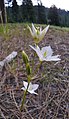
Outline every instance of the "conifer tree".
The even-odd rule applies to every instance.
[[[12,10],[13,22],[17,22],[18,20],[18,14],[19,10],[18,12],[18,6],[16,0],[13,0],[12,5]]]
[[[59,17],[57,9],[58,8],[54,5],[52,5],[49,10],[48,15],[48,19],[50,24],[53,25],[59,25]]]
[[[33,4],[31,0],[23,0],[22,5],[22,11],[23,17],[23,21],[27,21],[32,22],[34,21],[34,15]]]
[[[37,23],[44,24],[46,23],[46,19],[45,8],[40,1],[41,4],[38,3],[38,19]]]

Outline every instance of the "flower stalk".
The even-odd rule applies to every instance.
[[[24,94],[23,97],[20,109],[21,112],[24,106],[24,104],[26,97],[28,91],[29,93],[38,95],[35,91],[38,87],[40,85],[36,84],[32,84],[31,82],[31,78],[32,77],[28,76],[28,83],[24,81],[23,80],[24,87],[20,88],[23,90],[24,90]]]
[[[24,94],[22,99],[21,108],[20,106],[20,111],[22,111],[24,104],[26,97],[27,94],[30,81],[30,76],[28,76],[28,83],[27,88],[24,92]]]
[[[28,82],[23,81],[23,85],[25,86],[20,89],[24,90],[24,94],[22,100],[21,106],[20,107],[20,111],[22,111],[26,97],[27,93],[28,92],[32,94],[36,94],[37,96],[37,93],[35,91],[38,87],[40,85],[36,84],[32,84],[31,81],[31,75],[30,77],[31,73],[31,67],[30,67],[28,55],[23,51],[22,52],[22,57],[26,66],[27,78],[27,80]]]
[[[40,30],[35,28],[33,24],[32,25],[32,30],[28,25],[28,29],[29,29],[32,36],[36,44],[35,43],[35,47],[34,47],[31,45],[29,45],[35,52],[34,56],[36,56],[36,53],[39,58],[39,64],[37,65],[35,73],[38,73],[39,69],[40,71],[42,67],[42,62],[45,61],[58,61],[62,60],[58,57],[61,55],[57,55],[53,56],[53,51],[51,47],[52,46],[46,46],[42,48],[39,47],[38,44],[44,37],[47,32],[49,28],[49,24],[45,29],[41,30],[41,27]],[[24,104],[26,97],[28,91],[29,93],[38,95],[39,94],[34,91],[37,90],[39,85],[37,84],[32,84],[31,82],[32,78],[31,77],[31,67],[30,67],[28,55],[23,51],[22,52],[22,57],[26,67],[27,78],[27,82],[25,81],[23,81],[23,85],[25,85],[20,89],[24,90],[24,94],[22,100],[21,106],[20,107],[20,111],[22,111],[23,110]]]

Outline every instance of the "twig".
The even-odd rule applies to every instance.
[[[7,119],[6,118],[3,113],[1,109],[0,108],[1,117],[2,115],[3,119]]]
[[[69,81],[67,80],[61,80],[57,78],[54,78],[55,81],[64,82],[69,83]]]
[[[13,89],[12,91],[12,96],[15,104],[18,110],[20,111],[20,110],[15,99]]]
[[[14,75],[16,83],[17,83],[17,87],[19,87],[18,80],[18,79],[14,72],[11,68],[11,67],[7,62],[7,65],[9,69],[10,72]],[[6,68],[7,70],[7,67]]]
[[[34,119],[29,112],[25,106],[25,109],[30,118],[30,119]]]
[[[67,93],[69,90],[69,89],[68,87],[60,99],[57,110],[56,115],[54,115],[52,119],[56,118],[54,119],[56,119],[58,112],[61,102],[63,98]]]

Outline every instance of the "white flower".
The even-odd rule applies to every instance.
[[[42,61],[57,61],[62,60],[58,57],[61,55],[58,55],[52,56],[53,52],[50,46],[43,47],[42,49],[38,48],[40,47],[36,45],[35,47],[34,47],[30,45],[29,45],[37,54],[41,62]]]
[[[29,86],[27,91],[32,94],[34,94],[39,95],[34,91],[37,90],[39,85],[37,84],[33,84],[30,82]],[[25,90],[26,90],[28,85],[28,82],[23,81],[23,85],[25,86],[20,89]]]
[[[34,39],[35,42],[38,43],[43,39],[49,28],[49,24],[46,28],[45,27],[42,31],[40,27],[40,30],[39,30],[35,28],[33,22],[32,24],[32,29],[28,26],[29,29],[31,34]]]

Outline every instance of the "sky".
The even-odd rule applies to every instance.
[[[69,0],[41,0],[43,6],[50,8],[52,4],[53,6],[53,4],[58,8],[65,9],[67,11],[68,10],[69,12]],[[32,0],[34,6],[35,5],[37,4],[37,0]],[[20,6],[23,0],[17,0],[17,1]]]
[[[51,5],[55,4],[53,5],[56,5],[57,8],[66,9],[64,10],[69,10],[69,0],[42,0],[42,2],[45,7],[49,7],[50,9]]]

